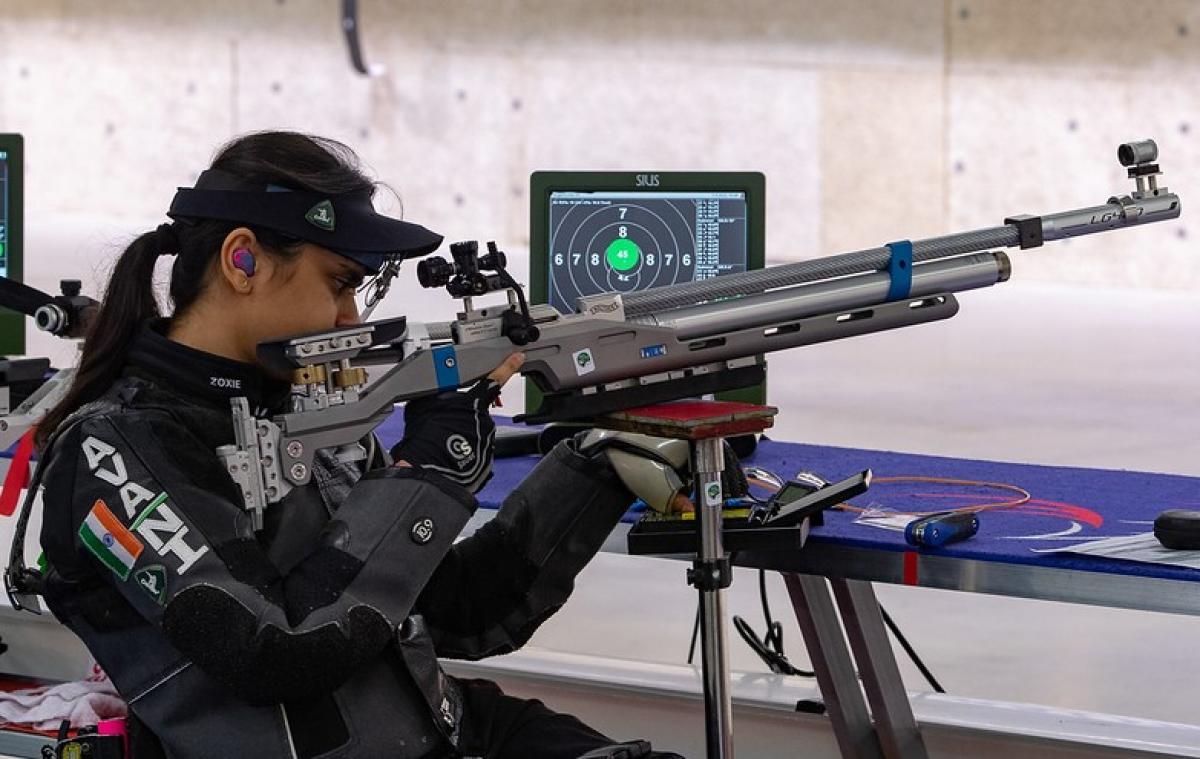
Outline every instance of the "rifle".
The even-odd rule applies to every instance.
[[[516,349],[527,356],[520,372],[545,394],[541,407],[515,419],[530,424],[591,418],[608,412],[758,384],[765,377],[764,353],[948,319],[959,311],[955,293],[1008,281],[1012,263],[1002,248],[1035,248],[1046,242],[1178,218],[1180,198],[1158,185],[1157,145],[1151,140],[1121,144],[1117,157],[1135,183],[1135,190],[1097,205],[1043,216],[1011,216],[1000,226],[917,241],[902,241],[871,249],[626,294],[608,293],[580,298],[575,313],[564,314],[547,305],[529,306],[522,290],[505,269],[506,257],[492,242],[483,256],[474,241],[451,245],[452,261],[430,256],[417,265],[422,287],[443,287],[464,306],[456,322],[420,324],[401,317],[259,344],[260,362],[293,381],[292,410],[269,419],[254,418],[244,397],[231,400],[236,442],[217,451],[240,488],[258,529],[265,509],[310,480],[314,451],[332,447],[342,461],[361,460],[367,453],[359,442],[392,413],[395,403],[459,388],[483,378]],[[476,308],[473,298],[503,291],[505,303]],[[389,367],[368,387],[365,366]]]

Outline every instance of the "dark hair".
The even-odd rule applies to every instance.
[[[241,225],[252,229],[265,249],[275,255],[290,259],[298,254],[300,241],[251,225],[225,221],[197,219],[178,222],[138,236],[116,261],[100,309],[88,329],[76,373],[64,398],[43,417],[34,434],[38,449],[43,450],[51,434],[73,410],[100,397],[120,375],[126,361],[128,345],[146,320],[161,316],[153,288],[154,263],[161,254],[177,253],[171,272],[169,295],[175,317],[186,313],[206,287],[212,263],[228,234]],[[375,191],[375,182],[365,176],[352,149],[334,140],[291,132],[259,132],[239,137],[222,147],[211,166],[254,184],[274,185],[329,194]]]

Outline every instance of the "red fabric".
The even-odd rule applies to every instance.
[[[7,692],[32,689],[56,683],[43,679],[12,675],[0,674],[0,691]]]
[[[20,498],[20,491],[29,485],[29,464],[33,450],[33,438],[35,427],[31,429],[20,439],[4,481],[3,487],[0,491],[0,517],[7,517],[12,515]]]
[[[0,691],[8,692],[28,690],[51,685],[51,681],[35,678],[29,678],[18,676],[0,674]],[[27,724],[15,723],[0,723],[0,730],[7,732],[14,732],[37,735],[49,738],[57,738],[58,730],[39,730]],[[75,734],[77,730],[72,730],[70,734]]]

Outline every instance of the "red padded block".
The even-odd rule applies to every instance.
[[[772,426],[774,416],[779,410],[774,407],[738,402],[684,400],[615,412],[596,421],[598,426],[666,437],[692,440],[760,432]]]

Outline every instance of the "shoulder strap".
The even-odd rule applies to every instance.
[[[44,576],[42,570],[26,567],[24,560],[25,538],[34,500],[55,445],[70,429],[88,419],[120,408],[119,404],[105,396],[81,406],[65,418],[48,439],[44,455],[40,457],[34,475],[20,509],[10,550],[9,564],[4,574],[4,584],[10,603],[15,610],[25,610],[40,614],[39,606],[35,597],[42,594]]]

